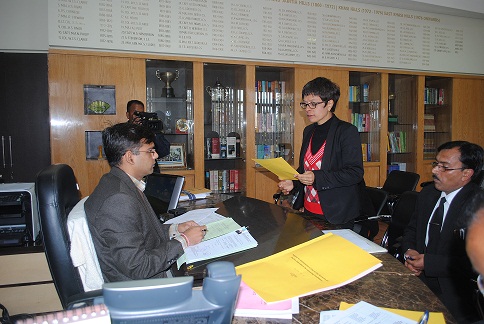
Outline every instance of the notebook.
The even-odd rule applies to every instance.
[[[185,179],[184,176],[168,174],[152,173],[146,177],[146,186],[144,192],[153,209],[158,216],[160,216],[177,207],[177,206]]]

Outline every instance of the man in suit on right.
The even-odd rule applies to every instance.
[[[469,279],[472,272],[472,267],[466,253],[464,241],[459,235],[469,222],[464,210],[469,198],[477,191],[482,189],[471,180],[482,170],[484,151],[479,145],[463,141],[453,141],[442,144],[437,151],[436,161],[432,165],[433,184],[424,187],[419,194],[415,210],[405,231],[402,243],[402,248],[405,253],[405,266],[421,279],[442,301],[459,323],[471,323],[479,319],[478,314],[471,300],[473,288]]]

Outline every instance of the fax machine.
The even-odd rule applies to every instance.
[[[40,229],[37,202],[35,192],[35,183],[9,183],[7,184],[0,184],[0,246],[15,246],[30,245],[34,243],[38,236]]]

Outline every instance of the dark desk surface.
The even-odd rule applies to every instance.
[[[442,303],[425,285],[397,260],[387,253],[380,253],[374,255],[382,261],[383,266],[362,278],[352,283],[336,289],[300,298],[300,307],[299,314],[293,315],[293,320],[234,317],[233,323],[319,323],[320,311],[338,309],[341,301],[353,304],[363,300],[376,306],[409,310],[421,311],[426,310],[443,313],[447,323],[455,323],[455,321]],[[221,259],[233,262],[236,266],[257,259],[265,257],[316,237],[322,234],[321,229],[332,229],[330,224],[308,219],[298,212],[262,201],[242,196],[226,196],[214,195],[205,202],[201,201],[185,203],[184,207],[192,208],[211,207],[219,207],[217,212],[228,217],[232,217],[240,226],[248,226],[251,233],[258,243],[256,248],[222,258]],[[199,271],[204,269],[204,265],[216,259],[212,259],[206,262],[194,263],[192,269],[186,273],[197,276]]]

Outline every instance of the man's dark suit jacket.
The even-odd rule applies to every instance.
[[[359,195],[359,183],[362,182],[364,174],[360,136],[356,127],[351,124],[341,120],[334,116],[335,120],[331,124],[327,138],[324,154],[322,160],[321,170],[314,171],[315,179],[313,186],[317,190],[321,205],[325,216],[328,221],[334,224],[343,224],[355,219],[359,216],[360,212]],[[317,124],[311,124],[304,129],[302,146],[301,147],[298,173],[304,173],[304,156],[309,145],[310,139]],[[303,207],[304,199],[304,186],[298,181],[294,181],[295,187],[295,192],[299,192],[298,197],[293,206],[296,209]]]
[[[113,167],[109,173],[103,175],[98,185],[85,203],[85,208],[88,224],[105,282],[109,282],[162,277],[167,277],[165,272],[177,258],[183,254],[182,244],[177,240],[169,240],[169,225],[162,225],[144,195],[135,185],[129,176],[119,168]]]
[[[470,282],[472,275],[472,267],[465,250],[465,241],[454,234],[454,231],[467,227],[468,221],[463,212],[469,199],[476,190],[480,190],[476,184],[470,183],[461,189],[452,201],[445,218],[437,253],[433,254],[425,253],[426,246],[425,241],[427,230],[427,225],[435,206],[441,195],[441,191],[437,190],[433,184],[424,187],[418,196],[416,207],[409,223],[405,230],[402,242],[402,251],[412,249],[424,254],[424,270],[419,277],[430,287],[440,286],[441,293],[434,291],[440,298],[459,323],[465,322],[467,317],[475,315],[474,303],[471,298],[473,287]]]

